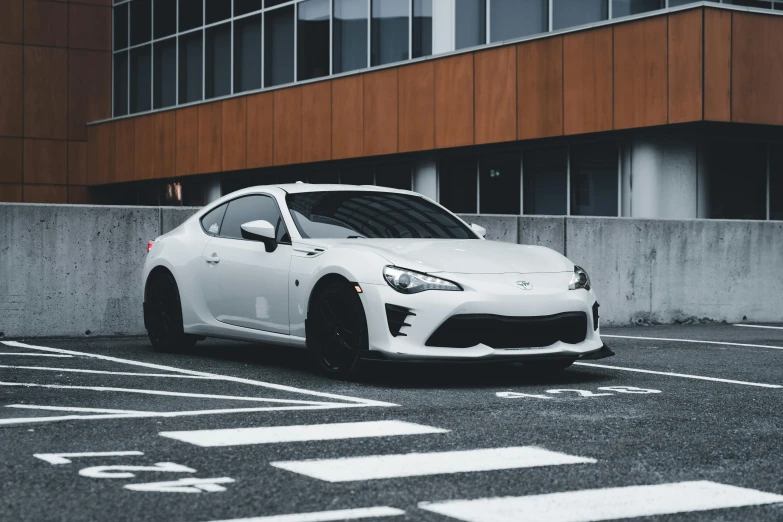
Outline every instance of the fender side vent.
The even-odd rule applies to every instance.
[[[389,330],[393,337],[402,336],[406,336],[406,334],[401,332],[401,328],[411,326],[409,323],[405,322],[408,316],[415,316],[416,314],[412,313],[410,309],[396,305],[386,304],[385,306],[387,319]]]
[[[593,322],[594,331],[598,329],[599,323],[599,315],[598,311],[600,304],[596,301],[593,306],[592,308]]]

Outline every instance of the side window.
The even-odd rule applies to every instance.
[[[241,224],[257,220],[266,220],[277,228],[277,243],[290,243],[290,237],[277,205],[271,197],[259,195],[238,198],[229,203],[220,232],[220,237],[241,239]]]
[[[201,224],[205,233],[209,235],[216,236],[218,235],[223,218],[228,204],[224,204],[214,209],[201,218]]]

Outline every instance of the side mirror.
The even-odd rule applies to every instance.
[[[471,230],[476,233],[479,237],[484,238],[485,238],[486,233],[486,229],[483,227],[474,223],[471,223],[470,226]]]
[[[264,243],[268,252],[274,251],[276,248],[276,229],[272,224],[265,220],[258,220],[246,223],[245,223],[240,226],[243,239],[262,242]]]

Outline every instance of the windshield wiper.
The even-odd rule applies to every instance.
[[[354,235],[350,236],[347,236],[347,239],[357,239],[359,238],[366,239],[366,237],[361,235]]]

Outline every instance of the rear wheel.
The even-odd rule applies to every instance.
[[[177,285],[172,275],[167,272],[160,272],[150,281],[147,293],[146,305],[149,310],[147,325],[148,336],[155,350],[163,352],[183,352],[193,349],[199,337],[184,333],[181,302]]]
[[[332,378],[347,379],[356,377],[360,371],[360,353],[368,348],[367,322],[361,300],[352,286],[346,282],[336,281],[324,286],[313,299],[308,315],[307,344],[316,366],[324,373]]]

